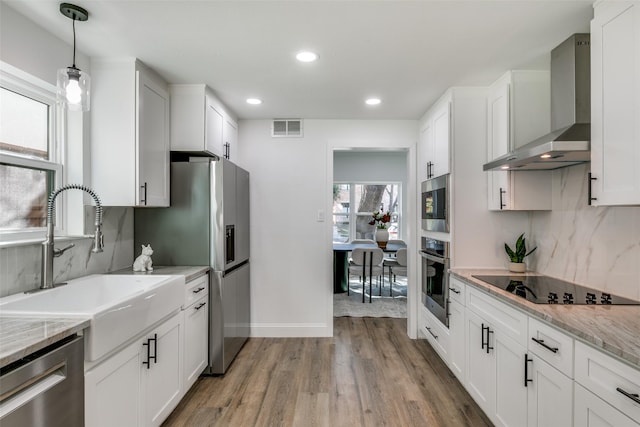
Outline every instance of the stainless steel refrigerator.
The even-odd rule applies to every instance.
[[[228,160],[205,157],[191,157],[182,161],[171,162],[171,208],[135,209],[135,247],[150,243],[154,251],[153,258],[154,265],[210,265],[209,365],[204,372],[208,374],[223,374],[250,335],[249,192],[249,173]]]

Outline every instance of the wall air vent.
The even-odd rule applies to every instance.
[[[302,119],[274,119],[272,123],[272,137],[303,137],[303,132]]]

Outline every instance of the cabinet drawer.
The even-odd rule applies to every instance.
[[[533,353],[570,378],[573,378],[574,344],[574,340],[564,333],[534,318],[529,318],[528,324],[529,334],[528,349]]]
[[[184,302],[181,308],[185,309],[203,296],[208,294],[209,283],[208,282],[209,275],[206,274],[189,282],[185,284],[185,291]]]
[[[640,404],[638,396],[640,392],[640,371],[613,358],[583,343],[576,341],[575,346],[575,380],[586,388],[629,417],[635,420],[640,420]]]
[[[461,281],[450,275],[449,286],[449,297],[450,299],[459,303],[464,306],[465,304],[465,297],[466,285]]]
[[[466,307],[472,310],[492,324],[494,328],[512,339],[522,346],[526,348],[528,331],[527,325],[528,317],[527,315],[514,309],[499,301],[489,295],[467,286],[466,293]]]
[[[583,387],[579,384],[575,384],[574,401],[574,426],[596,427],[640,427],[640,425]]]
[[[447,328],[425,308],[421,306],[421,315],[420,330],[422,334],[445,362],[448,363],[449,355],[449,332]]]

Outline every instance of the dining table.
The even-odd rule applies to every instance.
[[[377,248],[380,246],[375,243],[359,243],[343,242],[345,243],[333,242],[334,266],[334,277],[333,281],[334,285],[334,293],[342,293],[347,291],[348,283],[348,279],[347,275],[348,269],[348,254],[356,248]],[[385,253],[394,253],[403,248],[407,248],[405,244],[397,243],[391,243],[382,248]]]

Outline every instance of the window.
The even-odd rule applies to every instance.
[[[397,239],[401,237],[400,220],[401,205],[400,201],[401,187],[400,183],[334,183],[333,190],[333,242],[347,242],[354,239],[374,239],[375,226],[368,223],[372,220],[373,211],[391,212],[391,221],[388,225],[390,239]]]
[[[44,236],[46,224],[47,195],[59,185],[62,178],[62,167],[58,150],[58,110],[55,101],[55,88],[5,64],[0,64],[0,180],[0,236],[3,241],[11,241],[38,238]]]

